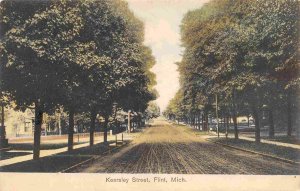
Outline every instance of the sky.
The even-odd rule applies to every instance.
[[[162,111],[165,109],[170,99],[172,99],[179,88],[179,74],[177,70],[176,62],[181,60],[181,56],[183,52],[180,41],[180,24],[183,17],[186,12],[200,7],[209,0],[127,0],[130,8],[138,18],[144,22],[145,28],[145,45],[149,46],[152,50],[153,54],[156,59],[156,63],[151,70],[156,74],[157,85],[155,87],[159,93],[159,97],[156,101]]]

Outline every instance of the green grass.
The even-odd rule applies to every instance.
[[[18,163],[1,167],[0,166],[0,171],[3,172],[58,172],[70,167],[76,164],[85,160],[89,159],[91,157],[80,156],[76,157],[72,156],[56,157],[58,156],[50,156],[48,157],[44,157],[39,160],[36,161],[32,160]]]
[[[94,156],[99,156],[106,155],[103,153],[107,151],[110,149],[114,148],[116,146],[110,146],[102,144],[104,143],[100,143],[98,144],[97,144],[92,147],[85,147],[73,150],[74,151],[69,152],[65,152],[41,158],[40,159],[35,161],[31,160],[14,164],[1,167],[0,168],[0,172],[58,172],[68,168],[78,163],[88,159]],[[115,150],[110,153],[118,152]],[[113,144],[113,141],[108,142]]]
[[[238,140],[231,138],[226,139],[226,138],[211,138],[208,140],[216,141],[221,143],[226,144],[244,149],[258,152],[275,156],[298,162],[300,162],[300,150],[298,149],[291,148],[275,145],[263,143],[257,143],[252,141],[242,140],[238,139]]]
[[[265,139],[273,141],[276,141],[286,143],[295,144],[300,145],[300,139],[297,137],[291,136],[293,137],[283,136],[277,136],[279,137],[269,138],[263,138]]]
[[[10,148],[13,150],[25,150],[32,151],[33,149],[33,143],[9,143]],[[41,143],[40,148],[42,150],[49,150],[63,148],[68,146],[68,143]],[[73,145],[76,145],[85,143],[88,141],[84,141],[80,142],[74,141]]]
[[[21,156],[32,154],[33,148],[33,143],[11,143],[9,144],[10,150],[14,150],[15,152],[0,151],[0,160],[4,160],[16,157]],[[68,146],[68,144],[66,143],[42,143],[40,147],[41,150],[47,150],[58,149],[63,148]],[[81,144],[86,142],[74,142],[73,145],[76,145]]]

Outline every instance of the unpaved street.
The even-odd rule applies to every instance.
[[[182,126],[173,126],[166,121],[156,120],[153,126],[148,128],[129,145],[113,155],[108,155],[78,168],[73,172],[126,173],[168,173],[191,174],[299,174],[299,166],[290,164],[276,160],[245,152],[231,149],[220,146],[205,140],[205,136],[197,135],[189,128]]]

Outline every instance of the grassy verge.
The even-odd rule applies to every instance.
[[[292,136],[294,137],[281,136],[277,136],[279,137],[269,138],[263,138],[271,141],[276,141],[286,143],[295,144],[300,145],[300,139],[297,137]]]
[[[61,143],[41,143],[40,148],[42,150],[49,150],[63,148],[68,146],[68,142],[64,143],[59,142]],[[10,143],[9,145],[12,151],[13,150],[25,150],[32,151],[33,149],[33,143]],[[89,141],[87,141],[75,142],[74,140],[73,146],[74,145],[82,144],[87,142]]]
[[[243,149],[257,152],[274,156],[290,160],[297,162],[300,162],[300,150],[298,149],[291,148],[280,146],[263,143],[258,143],[250,141],[244,140],[237,140],[230,138],[231,139],[221,138],[210,138],[209,140],[236,147]]]
[[[91,157],[87,157],[84,156],[80,157],[76,157],[70,156],[58,157],[54,155],[55,156],[52,156],[44,157],[37,161],[32,161],[34,160],[27,161],[1,167],[0,170],[2,172],[58,172],[64,169],[83,161]]]
[[[87,147],[76,149],[70,152],[65,152],[50,156],[44,157],[36,161],[32,160],[18,163],[1,167],[0,168],[0,172],[59,172],[76,164],[96,156],[102,156],[106,155],[108,151],[116,147],[114,146],[110,146],[102,144],[104,143],[101,143],[97,144],[92,147]],[[117,150],[113,150],[111,153],[117,152]],[[112,143],[113,141],[109,142]]]
[[[9,144],[10,148],[8,151],[0,151],[0,160],[4,160],[9,159],[15,157],[22,156],[30,154],[32,154],[33,148],[33,143],[11,143]],[[41,150],[49,150],[63,148],[68,146],[68,144],[66,143],[42,143],[41,146]],[[74,142],[74,145],[82,144],[87,142]],[[12,150],[15,152],[10,152],[10,150]]]

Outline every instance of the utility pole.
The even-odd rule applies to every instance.
[[[218,113],[218,96],[219,95],[215,94],[216,104],[216,113],[217,127],[217,133],[219,139],[219,126]]]

